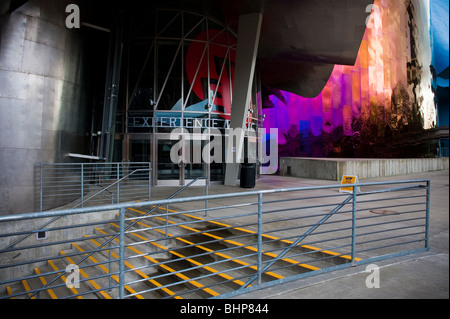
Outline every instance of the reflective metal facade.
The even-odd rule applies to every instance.
[[[90,130],[90,121],[86,118],[87,113],[83,83],[83,60],[81,35],[77,31],[67,29],[65,25],[65,8],[68,3],[76,3],[76,1],[47,1],[31,0],[13,12],[0,17],[0,120],[0,212],[4,214],[31,211],[35,210],[34,197],[35,164],[43,162],[65,162],[70,160],[66,154],[83,152],[86,144],[86,135]]]

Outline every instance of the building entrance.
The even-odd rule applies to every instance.
[[[184,185],[198,177],[207,177],[208,165],[201,160],[201,151],[199,152],[204,146],[206,141],[180,140],[171,140],[169,134],[156,134],[156,138],[157,152],[156,156],[157,174],[157,185]],[[171,158],[171,152],[177,153],[181,158],[183,150],[184,152],[185,150],[184,159],[177,162]],[[204,184],[206,180],[201,180],[198,184]]]
[[[201,158],[201,150],[205,145],[207,141],[179,140],[170,140],[170,134],[155,134],[155,136],[151,135],[145,138],[142,137],[130,138],[128,142],[128,146],[124,145],[124,150],[129,149],[128,161],[145,162],[151,162],[153,171],[152,179],[154,185],[160,185],[171,186],[184,185],[198,177],[207,177],[210,170],[210,165],[206,164]],[[185,156],[185,161],[173,162],[171,156],[172,149],[181,150],[178,152],[181,156],[182,149],[188,152]],[[213,180],[216,180],[223,175],[222,170],[218,169],[213,163],[214,171],[219,171]],[[199,180],[196,184],[200,185],[205,184],[205,180]],[[123,143],[127,143],[126,138]],[[184,142],[186,144],[179,144]]]
[[[220,134],[223,140],[231,122],[231,105],[233,93],[233,81],[235,74],[237,35],[227,26],[213,19],[190,12],[175,10],[157,9],[154,18],[142,24],[130,35],[127,50],[122,51],[127,62],[123,75],[119,95],[121,99],[117,105],[115,129],[117,144],[114,150],[116,160],[132,161],[147,161],[152,163],[152,185],[184,185],[198,177],[207,177],[210,182],[223,183],[225,175],[225,144],[222,140],[222,160],[217,159],[219,150],[211,150],[214,160],[210,165],[202,155],[205,145],[212,142]],[[250,131],[262,126],[260,115],[262,111],[259,95],[261,91],[260,87],[259,74],[255,72],[246,122]],[[171,150],[180,148],[179,140],[171,140],[170,135],[176,129],[185,129],[190,136],[184,142],[183,149],[190,150],[189,157],[182,162],[174,161],[170,158]],[[199,183],[206,183],[203,178]]]

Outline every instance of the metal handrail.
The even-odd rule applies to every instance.
[[[89,189],[92,184],[100,184],[100,188],[105,188],[108,184],[120,179],[123,174],[127,174],[133,170],[151,168],[149,162],[115,162],[113,163],[40,163],[40,204],[39,209],[42,211],[68,204],[77,198],[81,197],[74,205],[81,200],[82,202],[85,195],[89,196],[99,188]],[[146,186],[146,183],[133,182],[131,185],[125,185],[125,189]],[[133,197],[140,196],[142,194],[133,191]],[[91,193],[86,194],[86,186]],[[149,197],[150,199],[150,186],[148,188]],[[119,185],[117,185],[117,191],[119,194]],[[149,175],[149,186],[150,184],[151,175]],[[143,190],[142,195],[146,194]]]
[[[100,250],[118,237],[139,222],[139,219],[130,224],[126,227],[121,227],[121,234],[116,234],[108,239],[95,250],[87,254],[74,265],[78,265],[77,266],[92,256],[95,252]],[[177,191],[172,194],[166,199],[171,199],[186,189],[194,183],[200,179],[204,179],[206,177],[197,177],[197,178],[185,185]],[[45,284],[41,289],[44,289],[63,276],[65,275],[62,273],[57,276]],[[161,206],[157,205],[143,216],[148,216],[155,210]],[[36,291],[28,296],[27,299],[30,299],[40,292]],[[120,208],[120,215],[124,215],[125,208]],[[124,222],[124,216],[121,216],[120,220],[121,224]],[[64,216],[60,216],[54,219],[62,218]],[[122,266],[122,262],[121,264],[120,266]]]
[[[137,169],[132,172],[126,175],[120,179],[105,187],[99,191],[81,202],[73,207],[72,209],[76,208],[96,196],[113,186],[119,183],[130,176],[140,171],[149,171],[152,169]]]
[[[280,249],[281,253],[274,257],[278,260],[287,254],[287,250],[295,247],[308,236],[317,234],[316,229],[322,225],[333,215],[339,210],[342,212],[342,207],[349,204],[353,197],[353,210],[351,219],[344,219],[352,224],[347,230],[352,232],[351,236],[346,237],[352,240],[351,245],[351,254],[340,250],[339,253],[346,254],[347,260],[351,260],[353,265],[357,265],[361,263],[377,260],[384,258],[397,256],[401,254],[423,251],[428,248],[429,217],[430,203],[429,205],[430,193],[430,181],[426,179],[422,180],[415,180],[388,182],[352,184],[345,185],[354,189],[353,194],[337,194],[331,196],[341,196],[346,199],[333,204],[334,210],[326,213],[321,220],[302,227],[306,227],[306,232],[296,236],[296,240],[287,247]],[[425,227],[425,239],[420,238],[415,240],[416,242],[425,241],[425,248],[422,248],[369,258],[363,261],[357,259],[355,245],[357,236],[356,231],[356,197],[385,192],[413,190],[419,190],[421,189],[426,190],[426,201],[415,203],[421,205],[426,204],[425,209],[420,210],[426,214],[419,219],[424,219],[424,223],[416,226]],[[117,238],[119,239],[119,246],[114,246],[119,249],[119,271],[114,273],[119,276],[119,285],[114,287],[119,287],[119,298],[125,298],[123,288],[126,284],[125,277],[125,261],[126,259],[124,250],[127,246],[124,239],[125,233],[129,229],[144,217],[149,215],[161,206],[179,204],[189,202],[199,202],[207,200],[231,198],[241,198],[247,196],[257,195],[258,199],[257,203],[252,202],[251,205],[258,204],[258,221],[250,225],[258,225],[258,231],[251,232],[252,236],[257,236],[257,242],[253,241],[250,245],[257,245],[257,252],[251,254],[258,258],[257,262],[252,264],[256,267],[258,280],[258,284],[244,290],[238,289],[232,292],[226,293],[216,298],[227,298],[233,294],[255,289],[258,287],[266,287],[280,281],[272,281],[261,284],[260,280],[261,276],[267,274],[267,270],[273,263],[265,267],[264,266],[273,260],[267,261],[262,259],[263,255],[273,250],[263,250],[263,246],[267,241],[263,240],[264,236],[262,227],[263,223],[262,216],[264,214],[274,212],[270,210],[263,212],[263,204],[277,203],[277,200],[273,201],[263,201],[263,194],[272,195],[300,191],[322,190],[327,189],[339,188],[343,185],[333,185],[306,187],[287,188],[281,189],[259,190],[244,192],[220,194],[205,196],[193,196],[182,198],[173,198],[201,178],[196,179],[182,187],[167,198],[163,200],[156,200],[108,205],[85,208],[79,208],[71,210],[65,210],[6,216],[0,216],[0,222],[16,221],[39,218],[45,217],[45,218],[68,215],[73,216],[77,214],[92,213],[103,211],[120,210],[120,220],[119,231],[108,235],[108,240],[94,250],[87,256],[88,250],[81,254],[84,258],[77,263],[77,265],[85,260],[94,253],[102,249],[112,241]],[[125,211],[129,208],[143,208],[145,207],[153,207],[143,216],[139,216],[136,220],[132,219],[125,219]],[[369,186],[399,184],[405,184],[408,183],[415,183],[415,185],[407,186],[392,187],[357,193],[356,189],[360,186]],[[56,277],[42,288],[25,293],[30,298],[45,290],[60,277]],[[231,218],[228,215],[226,216],[215,216],[207,221],[212,221]],[[253,210],[253,212],[231,216],[235,217],[257,216]],[[199,221],[188,221],[176,224],[178,225],[190,225]],[[191,214],[189,210],[180,212],[175,212],[172,214]],[[307,274],[300,274],[288,278],[303,278]],[[220,206],[220,209],[227,209],[236,205]],[[157,229],[165,226],[162,225],[152,227],[148,226],[149,229]],[[331,271],[328,269],[337,269],[341,266],[335,266],[331,268],[324,268],[325,271]],[[6,265],[5,268],[18,266],[23,264],[14,264],[12,265]],[[134,221],[126,228],[125,221]],[[212,274],[208,274],[203,277],[206,277],[218,274],[215,272]],[[299,255],[297,251],[288,258]],[[160,216],[169,215],[168,211],[166,214],[156,215],[152,216]],[[417,184],[426,182],[426,186],[419,185]],[[387,246],[380,246],[372,249],[383,248]],[[199,212],[203,209],[196,208],[195,211]],[[293,205],[300,209],[304,206]],[[6,234],[3,236],[11,236],[16,234]],[[208,265],[218,264],[220,262],[214,262]],[[32,262],[38,262],[43,260],[39,259]],[[193,258],[191,255],[183,258]],[[252,281],[256,278],[253,273]],[[186,269],[176,271],[180,273]],[[248,205],[247,202],[239,205]],[[308,199],[311,197],[305,197],[301,199]],[[367,205],[363,210],[368,210]],[[311,241],[306,244],[311,246]],[[411,242],[402,242],[401,244],[409,243]],[[228,251],[235,248],[227,248]],[[223,225],[227,228],[232,226]],[[284,237],[290,240],[291,237]],[[279,207],[274,207],[275,211]],[[192,230],[196,235],[196,230]],[[350,248],[350,243],[346,244]],[[186,283],[190,279],[185,279]],[[405,203],[406,206],[411,203]],[[286,221],[292,219],[289,217]],[[339,229],[335,231],[340,231],[343,229]],[[289,229],[285,228],[280,231]],[[320,215],[312,215],[315,217]],[[26,248],[34,248],[31,246]],[[178,248],[170,248],[174,250]],[[273,223],[273,220],[268,221]],[[346,262],[345,264],[351,265]],[[251,283],[248,282],[247,286]],[[328,249],[328,247],[322,247]]]
[[[44,228],[60,219],[60,218],[64,216],[57,216],[51,220],[35,229],[29,233],[23,236],[17,240],[6,247],[0,250],[0,252],[2,252],[14,247],[16,245],[24,240],[30,236],[31,234]],[[137,169],[111,184],[101,190],[93,195],[89,197],[73,207],[71,208],[74,209],[101,193],[125,179],[139,171],[149,171],[152,169]]]
[[[107,189],[102,189],[103,193],[105,190],[111,197],[111,202],[113,205],[114,201],[114,193],[111,191]],[[101,187],[104,186],[99,183],[98,183],[93,186],[95,187]],[[104,193],[103,196],[105,196]]]
[[[200,201],[209,200],[249,196],[261,194],[270,194],[311,190],[338,189],[342,187],[342,184],[336,184],[334,185],[314,186],[277,189],[257,190],[243,192],[219,194],[205,196],[204,195],[186,198],[156,200],[108,205],[86,208],[69,209],[54,211],[19,214],[4,216],[0,216],[0,222],[15,221],[25,219],[31,219],[56,216],[64,216],[70,214],[79,214],[109,210],[118,210],[122,208],[137,208],[152,205],[174,204],[186,202]],[[415,180],[409,180],[365,183],[351,184],[345,185],[345,187],[357,187],[399,184],[416,183],[424,183],[429,182],[429,179],[419,179]],[[375,191],[357,193],[358,196],[380,192],[375,190]],[[399,190],[405,190],[409,188],[392,188],[388,191]],[[200,177],[192,181],[192,183],[200,179],[204,179],[204,177]]]
[[[314,231],[328,220],[331,216],[337,212],[343,207],[352,199],[353,199],[354,195],[352,194],[325,216],[318,222],[314,225],[294,242],[287,247],[275,258],[263,268],[260,270],[258,270],[258,273],[254,275],[243,285],[238,289],[244,289],[249,286],[252,282],[260,276],[260,274],[264,273],[276,262],[282,259],[292,248],[297,246],[302,241],[307,237]],[[356,193],[355,188],[354,189],[354,193]],[[260,214],[263,212],[259,212]]]

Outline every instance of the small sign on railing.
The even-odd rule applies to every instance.
[[[341,184],[343,185],[348,184],[355,184],[359,183],[358,178],[357,176],[349,175],[344,175],[342,178]],[[353,187],[345,186],[344,186],[340,188],[339,192],[344,193],[353,193]],[[357,187],[356,190],[357,193],[360,192],[360,187]]]

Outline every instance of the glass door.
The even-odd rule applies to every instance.
[[[189,159],[185,166],[184,164],[185,174],[185,178],[187,182],[199,177],[206,177],[207,171],[207,164],[203,162],[202,155],[202,150],[206,144],[206,140],[199,140],[195,141],[191,140],[187,140],[189,152]]]
[[[150,139],[131,139],[130,142],[130,161],[133,162],[151,162],[151,143]]]
[[[201,157],[203,147],[207,143],[204,141],[184,140],[184,147],[181,146],[182,140],[170,140],[168,134],[158,134],[156,139],[157,151],[156,149],[157,177],[158,185],[184,185],[198,177],[207,177],[207,164],[204,163]],[[178,156],[182,156],[181,152],[185,151],[185,161],[178,162],[171,159],[171,152],[178,152]],[[205,180],[202,179],[195,184],[197,185],[205,184]]]
[[[183,177],[184,166],[180,163],[173,163],[171,159],[171,151],[172,149],[178,141],[167,139],[161,139],[157,139],[157,155],[156,159],[157,165],[157,179],[159,185],[184,185]]]

